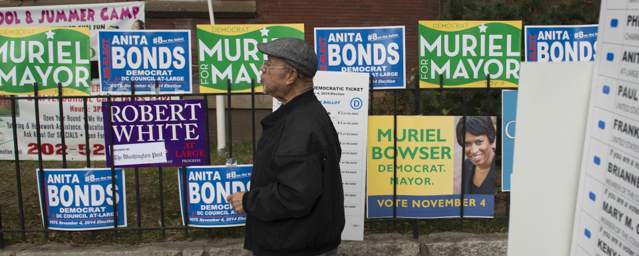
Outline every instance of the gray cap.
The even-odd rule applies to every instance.
[[[259,51],[270,56],[272,56],[283,59],[288,64],[299,72],[310,77],[314,77],[318,68],[318,60],[316,55],[310,45],[303,40],[296,38],[281,38],[267,43],[259,43],[257,46]]]

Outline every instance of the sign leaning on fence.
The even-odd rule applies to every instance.
[[[155,83],[158,82],[157,93],[192,93],[191,68],[191,49],[190,30],[156,30],[134,31],[106,31],[98,31],[98,38],[101,46],[99,54],[100,86],[100,93],[131,94],[131,83],[135,82],[135,93],[156,93]]]
[[[116,169],[115,198],[113,195],[111,169],[102,168],[92,169],[45,169],[43,173],[45,194],[41,189],[40,179],[38,177],[38,192],[40,197],[45,196],[45,205],[40,207],[44,222],[46,221],[49,229],[69,231],[78,231],[114,228],[114,216],[113,205],[114,197],[116,202],[118,227],[127,227],[126,193],[124,169]],[[36,176],[41,172],[36,169]]]
[[[563,61],[567,62],[574,61],[594,61],[598,30],[598,25],[576,25],[574,26],[526,26],[524,35],[525,45],[525,54],[527,62],[558,62]]]
[[[91,83],[89,56],[89,28],[28,27],[14,27],[6,28],[0,27],[0,94],[24,95],[29,94],[34,94],[34,83],[38,83],[39,95],[58,95],[58,83],[62,83],[63,95],[90,95]]]
[[[107,166],[111,167],[110,137],[113,136],[113,156],[115,167],[165,167],[172,166],[205,165],[208,156],[205,126],[204,100],[177,100],[175,101],[135,102],[112,102],[110,112],[112,117],[110,127],[107,103],[103,103],[103,115],[105,131],[105,138]]]
[[[371,74],[374,78],[373,85],[374,89],[406,88],[405,41],[405,26],[395,26],[393,27],[369,27],[347,28],[315,28],[315,51],[318,57],[320,71],[358,72]]]
[[[99,48],[97,37],[97,30],[140,29],[144,29],[145,15],[145,1],[130,2],[95,4],[61,5],[43,6],[15,7],[2,7],[3,19],[0,19],[0,27],[70,27],[86,28],[90,29],[90,51],[89,56],[91,61],[97,61]]]
[[[462,180],[471,180],[474,165],[467,159],[465,168],[472,171],[462,171],[463,151],[457,140],[456,127],[461,117],[447,116],[397,116],[397,161],[394,167],[393,116],[370,116],[368,130],[368,218],[393,217],[393,208],[396,207],[396,218],[440,218],[460,216],[460,206],[464,206],[464,217],[492,217],[494,213],[494,188],[495,162],[484,180],[488,186],[492,179],[493,192],[485,194],[474,194],[466,190],[462,204],[461,195]],[[392,197],[396,185],[396,200]],[[492,117],[493,123],[496,118]]]
[[[420,88],[440,88],[440,74],[443,75],[443,87],[459,88],[486,87],[487,74],[490,74],[491,87],[517,87],[519,82],[519,72],[521,56],[521,35],[522,21],[471,21],[462,20],[458,21],[419,21],[419,48]]]
[[[200,93],[223,93],[228,91],[228,80],[231,79],[231,92],[251,92],[251,80],[255,78],[255,92],[262,92],[262,87],[259,80],[261,74],[260,67],[265,60],[266,56],[258,51],[257,44],[269,42],[278,38],[289,37],[304,39],[304,24],[265,24],[263,25],[197,25],[199,79]]]
[[[205,228],[218,227],[226,227],[243,226],[246,221],[246,214],[237,214],[230,203],[225,199],[234,192],[243,191],[248,191],[250,184],[250,179],[252,171],[252,165],[239,165],[235,166],[214,166],[186,167],[187,186],[188,190],[184,191],[183,172],[184,168],[178,168],[178,176],[183,225],[185,218],[184,213],[187,212],[188,222],[188,226]],[[188,203],[184,202],[185,192]]]
[[[502,90],[502,166],[502,191],[511,191],[511,176],[513,173],[513,165],[516,124],[517,100],[518,91],[514,90]]]

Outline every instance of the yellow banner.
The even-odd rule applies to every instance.
[[[248,24],[226,25],[197,25],[197,29],[199,29],[219,35],[231,36],[236,35],[240,35],[259,30],[262,30],[268,27],[279,26],[292,28],[298,30],[303,33],[304,31],[304,23],[297,23],[295,24]]]
[[[5,37],[17,38],[21,38],[30,36],[51,31],[54,32],[58,29],[72,30],[77,31],[86,35],[89,36],[89,28],[85,27],[63,27],[65,28],[57,27],[0,27],[0,36]]]
[[[368,196],[393,195],[393,184],[397,183],[397,195],[453,195],[455,147],[455,116],[397,116],[397,165],[394,167],[393,116],[370,116],[368,128]],[[398,172],[395,179],[393,171]]]
[[[522,21],[481,21],[459,20],[454,20],[452,21],[419,21],[419,24],[427,27],[433,29],[440,31],[445,31],[449,32],[465,30],[469,28],[475,27],[483,25],[487,25],[491,23],[498,23],[503,24],[510,25],[521,30],[522,26]]]

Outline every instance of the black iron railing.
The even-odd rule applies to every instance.
[[[158,168],[157,178],[159,185],[159,198],[160,212],[159,227],[147,226],[142,225],[143,210],[140,194],[140,179],[139,168],[132,168],[135,175],[135,192],[136,223],[135,227],[117,227],[117,213],[114,213],[114,228],[96,231],[57,231],[48,229],[46,220],[41,228],[27,228],[25,223],[40,223],[43,219],[25,219],[25,211],[21,173],[21,162],[19,156],[18,130],[16,116],[16,108],[18,101],[24,101],[33,100],[35,107],[36,138],[38,146],[38,166],[40,170],[44,169],[40,135],[40,110],[39,101],[45,99],[56,99],[59,103],[60,117],[64,117],[63,99],[82,99],[83,106],[86,167],[94,166],[94,161],[91,156],[89,129],[88,100],[96,98],[106,98],[109,106],[113,98],[130,97],[130,101],[136,101],[136,96],[135,85],[132,81],[132,90],[130,95],[68,96],[62,95],[62,85],[58,84],[58,96],[42,96],[38,94],[37,85],[34,85],[34,96],[8,96],[3,98],[11,103],[13,142],[15,156],[14,160],[17,196],[17,209],[19,217],[19,224],[11,222],[11,228],[5,228],[6,221],[3,214],[2,204],[0,204],[0,249],[4,248],[5,240],[5,234],[20,233],[20,238],[12,242],[27,242],[27,233],[41,233],[48,240],[51,233],[67,233],[67,239],[71,241],[74,233],[89,233],[92,239],[96,239],[96,232],[113,232],[114,239],[118,239],[118,234],[124,232],[137,233],[137,238],[141,240],[145,231],[160,231],[162,240],[166,238],[165,231],[170,230],[184,230],[184,238],[189,238],[189,230],[196,230],[201,229],[187,226],[166,226],[164,188],[162,168]],[[394,147],[397,152],[397,140],[396,142],[398,108],[397,103],[397,94],[403,92],[413,92],[414,97],[413,108],[413,115],[420,115],[420,100],[422,93],[439,93],[439,115],[444,115],[444,91],[462,91],[463,97],[463,116],[466,117],[466,91],[485,91],[487,95],[486,100],[486,115],[490,116],[490,92],[516,88],[491,88],[489,78],[485,88],[452,89],[443,87],[443,79],[440,75],[440,88],[419,88],[419,79],[416,75],[412,88],[377,91],[372,89],[373,77],[370,77],[369,115],[373,115],[375,107],[373,99],[377,93],[384,93],[386,98],[390,92],[393,98],[394,132]],[[251,140],[252,144],[251,158],[256,148],[256,119],[255,92],[252,85],[252,92],[240,93],[231,93],[231,83],[229,79],[227,93],[163,94],[161,96],[170,96],[196,98],[203,98],[206,106],[208,106],[208,96],[222,95],[227,96],[228,106],[227,118],[228,126],[228,157],[233,158],[232,116],[231,99],[237,95],[251,95],[251,103],[252,133]],[[370,232],[375,230],[375,224],[391,222],[394,230],[397,222],[409,223],[412,227],[413,236],[416,240],[419,236],[419,224],[425,222],[437,222],[438,227],[444,222],[459,222],[459,228],[463,229],[464,221],[473,219],[463,217],[463,207],[461,207],[461,218],[431,219],[413,219],[397,218],[373,219],[365,220]],[[67,168],[66,147],[64,118],[60,118],[61,133],[60,140],[62,152],[61,156],[62,168]],[[497,216],[493,219],[483,219],[485,228],[487,222],[499,220],[509,220],[510,194],[499,191],[495,194],[505,194],[505,216]],[[211,164],[211,154],[210,149],[212,143],[209,139],[208,112],[205,111],[206,138],[209,144],[206,150],[208,156],[206,164]],[[497,129],[497,140],[501,138],[501,118],[498,116]],[[39,171],[40,189],[44,191],[44,180],[43,173]],[[39,205],[46,205],[44,196],[39,196]],[[397,191],[395,183],[393,202],[396,202]],[[207,229],[208,238],[212,237],[211,229]],[[112,189],[115,190],[115,179],[112,179]],[[11,170],[0,170],[3,175]],[[115,177],[115,171],[113,167],[111,177]],[[234,234],[236,228],[228,228]],[[464,190],[460,196],[463,203]],[[394,157],[394,166],[397,166],[396,157]],[[106,132],[111,132],[109,128],[105,126]],[[496,150],[498,157],[501,150]],[[393,216],[397,214],[394,207]],[[397,172],[393,172],[396,180]],[[186,223],[188,226],[188,218],[185,218]]]

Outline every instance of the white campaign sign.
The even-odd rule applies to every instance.
[[[601,5],[597,51],[592,81],[588,117],[581,163],[581,170],[577,197],[571,248],[571,255],[639,255],[639,99],[637,95],[639,88],[639,2],[620,0],[603,0]]]
[[[36,26],[57,27],[86,27],[90,29],[90,41],[91,49],[90,56],[92,61],[97,61],[99,48],[97,38],[97,30],[114,30],[144,29],[145,15],[145,2],[141,1],[132,2],[91,4],[64,5],[42,6],[14,7],[3,7],[0,13],[0,26],[7,27],[32,27]]]
[[[342,236],[342,240],[363,240],[364,234],[365,203],[366,197],[365,191],[367,148],[368,99],[369,77],[368,73],[348,73],[324,71],[318,71],[314,79],[314,92],[327,111],[338,133],[342,151],[341,163],[340,165],[345,198],[344,202],[345,206],[346,223]],[[282,104],[274,99],[274,111]]]
[[[131,144],[121,144],[113,146],[115,167],[117,166],[145,164],[160,163],[166,163],[167,161],[165,152],[166,148],[164,142],[149,142],[151,143]]]
[[[38,160],[38,151],[42,150],[42,160],[62,160],[63,147],[61,137],[59,102],[54,98],[49,99],[41,99],[39,103],[39,115],[41,144],[38,148],[35,109],[35,104],[34,100],[22,99],[17,100],[16,120],[17,138],[13,136],[13,124],[10,112],[10,100],[0,100],[0,109],[9,115],[0,115],[0,160],[16,160],[14,149],[14,140],[18,141],[18,156],[20,160]],[[87,98],[88,127],[89,145],[86,145],[86,139],[84,115],[84,104],[82,98],[63,99],[63,111],[66,157],[67,161],[86,161],[86,151],[88,147],[91,160],[105,161],[106,150],[104,144],[104,125],[102,114],[102,102],[106,102],[108,98]],[[141,101],[170,100],[178,98],[171,96],[147,96],[141,97],[137,96],[134,100]],[[132,97],[113,97],[111,101],[130,101]]]

